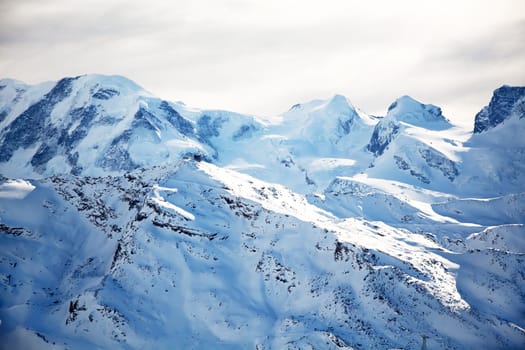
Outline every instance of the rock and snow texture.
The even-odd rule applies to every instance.
[[[141,167],[180,158],[181,154],[206,154],[205,146],[195,134],[195,123],[184,118],[168,102],[156,99],[132,82],[122,77],[84,76],[73,78],[64,78],[48,91],[39,87],[31,88],[12,81],[4,80],[0,82],[1,99],[11,100],[0,112],[4,117],[0,124],[2,132],[0,142],[0,160],[13,166],[4,168],[4,175],[49,176],[58,173],[101,175],[106,173],[128,171]]]
[[[31,86],[13,80],[0,80],[0,348],[56,349],[129,348],[246,348],[421,349],[422,334],[428,335],[427,348],[470,348],[519,349],[525,342],[525,239],[525,206],[524,187],[525,145],[518,136],[524,131],[523,88],[502,87],[496,91],[492,102],[476,116],[476,125],[485,125],[473,135],[452,125],[436,106],[420,103],[406,96],[394,101],[384,117],[367,116],[342,96],[298,104],[276,118],[268,119],[222,111],[200,110],[158,99],[124,77],[91,75]]]
[[[485,107],[475,116],[474,133],[481,133],[495,127],[503,122],[516,113],[520,119],[525,115],[525,87],[513,87],[505,85],[495,90],[492,98],[488,106]]]

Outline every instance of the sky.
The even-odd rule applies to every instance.
[[[347,96],[355,106],[370,114],[383,115],[390,103],[400,96],[409,95],[421,101],[441,106],[445,116],[458,124],[472,125],[475,114],[489,102],[493,90],[502,85],[525,85],[525,1],[521,0],[370,0],[366,1],[342,0],[177,0],[173,1],[139,0],[0,0],[0,77],[19,79],[30,84],[90,73],[116,74],[128,77],[155,95],[171,101],[182,101],[193,107],[225,109],[243,113],[270,116],[286,112],[293,104],[340,94]]]

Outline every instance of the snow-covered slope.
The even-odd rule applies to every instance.
[[[428,348],[462,349],[467,348],[518,349],[525,341],[524,212],[523,170],[525,147],[519,136],[525,127],[520,88],[499,88],[485,113],[503,115],[502,121],[474,134],[452,125],[436,106],[421,103],[406,96],[394,101],[383,118],[366,115],[342,96],[298,104],[278,117],[264,118],[223,111],[197,109],[158,99],[124,77],[91,75],[31,86],[12,80],[0,80],[0,349],[125,348],[233,348],[280,349],[284,348],[421,349],[423,334],[428,336]]]
[[[462,169],[463,176],[459,179],[458,186],[466,195],[478,196],[487,194],[496,196],[525,191],[525,141],[523,137],[525,126],[525,88],[515,88],[506,86],[496,90],[488,107],[484,108],[477,116],[474,132],[465,144],[466,148],[461,155],[463,160]],[[479,127],[479,115],[489,113],[492,124],[486,126],[484,130],[476,132]],[[502,91],[506,91],[505,100],[501,95]],[[494,120],[498,120],[497,124]]]
[[[28,330],[40,337],[39,348],[53,345],[77,348],[142,347],[218,348],[247,347],[281,348],[285,347],[419,348],[421,332],[430,335],[429,346],[444,348],[517,346],[525,336],[513,325],[521,322],[520,311],[511,307],[510,300],[523,300],[523,280],[519,278],[521,253],[510,252],[502,259],[507,264],[502,275],[487,261],[482,263],[471,253],[453,254],[426,237],[381,224],[355,219],[340,220],[308,203],[305,198],[279,186],[209,164],[186,161],[174,168],[157,168],[131,173],[124,177],[86,178],[54,177],[44,181],[16,185],[7,181],[3,186],[17,187],[23,194],[3,199],[2,256],[2,317],[4,337],[8,342],[21,341]],[[506,309],[479,307],[479,296],[470,289],[484,287],[496,274],[506,298],[499,301]],[[477,278],[457,279],[458,272],[473,276],[467,262],[476,268]],[[35,213],[31,220],[20,214],[22,207]],[[458,287],[463,285],[469,292],[464,296]],[[484,325],[490,321],[496,325],[489,328]]]

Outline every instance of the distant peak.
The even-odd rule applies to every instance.
[[[525,87],[519,86],[513,86],[505,84],[494,90],[494,94],[498,93],[498,92],[517,91],[521,91],[525,89]]]
[[[328,112],[340,114],[346,114],[355,109],[349,100],[344,96],[339,94],[335,94],[330,98],[325,100],[317,99],[312,100],[307,102],[294,104],[287,112],[294,112],[303,111],[300,113],[309,112],[313,112],[321,110],[324,110]]]
[[[335,94],[330,100],[331,102],[338,103],[347,103],[348,105],[348,101],[346,97],[342,95],[338,94]]]
[[[500,124],[505,120],[511,117],[515,113],[522,114],[519,118],[523,118],[523,112],[519,111],[525,103],[525,87],[503,85],[495,90],[488,106],[484,107],[475,117],[474,129],[474,133],[480,133],[490,129]]]
[[[447,128],[451,126],[448,120],[443,115],[441,109],[437,106],[430,104],[424,104],[409,96],[405,95],[395,100],[388,108],[387,117],[403,122],[417,126],[433,129],[440,129]]]
[[[138,94],[150,97],[152,94],[133,81],[123,76],[119,75],[86,74],[85,74],[84,75],[63,77],[54,81],[47,81],[42,83],[32,84],[26,84],[25,82],[14,79],[6,78],[0,79],[0,89],[10,86],[16,88],[30,88],[36,86],[44,86],[53,85],[58,86],[67,82],[71,82],[75,81],[75,85],[77,89],[86,89],[93,90],[95,93],[98,89],[107,90],[113,90],[125,95],[126,94]]]
[[[389,106],[388,111],[390,111],[397,107],[398,108],[406,109],[411,108],[417,108],[421,106],[424,106],[424,104],[418,101],[410,96],[406,95],[404,95],[398,98]]]
[[[327,101],[324,108],[330,112],[345,114],[351,114],[355,113],[355,108],[351,103],[346,97],[342,95],[336,94],[331,98]]]
[[[80,81],[87,85],[99,85],[104,88],[109,88],[117,90],[124,93],[144,92],[145,90],[139,85],[133,81],[126,77],[119,75],[113,75],[91,74],[87,74],[79,77]]]
[[[329,104],[335,105],[346,106],[351,106],[351,104],[348,99],[344,96],[339,94],[335,94],[329,101]]]

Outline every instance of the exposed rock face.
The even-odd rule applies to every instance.
[[[4,133],[2,139],[0,139],[0,162],[4,162],[10,160],[16,150],[23,148],[27,148],[33,145],[41,139],[43,135],[53,135],[57,132],[49,124],[49,120],[51,113],[56,105],[67,97],[72,92],[72,84],[75,78],[64,78],[58,82],[54,88],[39,101],[31,106],[17,117],[9,126]],[[37,158],[36,163],[40,164],[42,160],[49,158],[48,154],[52,152],[52,147],[43,144],[42,150],[37,151]]]
[[[486,106],[475,116],[474,133],[481,133],[498,125],[515,113],[518,113],[520,118],[525,117],[525,87],[513,87],[505,85],[494,91],[493,96],[488,106]]]
[[[442,154],[430,148],[425,148],[423,149],[419,149],[419,152],[429,167],[435,168],[441,171],[444,176],[451,181],[452,181],[460,174],[454,162],[447,158]]]
[[[376,156],[381,156],[390,143],[396,136],[399,132],[400,126],[398,122],[386,119],[379,122],[374,129],[370,142],[366,148]]]

